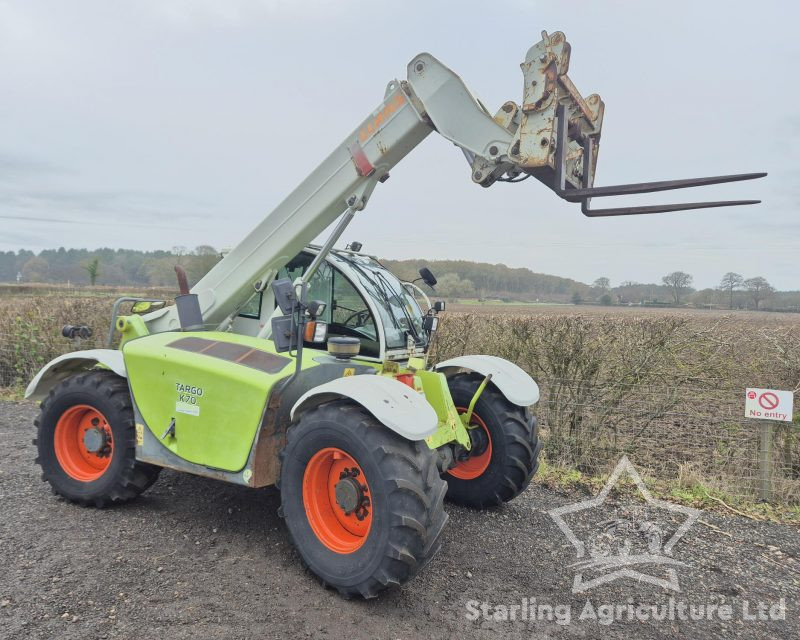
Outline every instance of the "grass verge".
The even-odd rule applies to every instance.
[[[721,514],[735,515],[761,521],[768,521],[787,524],[800,525],[800,505],[790,505],[756,502],[731,495],[699,482],[689,486],[680,486],[677,481],[665,482],[643,475],[643,481],[653,497]],[[606,484],[610,474],[586,474],[574,469],[550,464],[542,460],[534,482],[553,490],[570,493],[577,493],[589,496],[596,496]],[[611,497],[642,498],[636,486],[629,477],[621,477],[610,493]]]

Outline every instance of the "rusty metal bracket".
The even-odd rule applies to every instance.
[[[764,177],[768,174],[764,172],[640,183],[633,183],[601,187],[592,187],[594,161],[596,163],[594,141],[592,137],[569,128],[567,108],[565,104],[559,104],[556,111],[557,120],[555,158],[555,170],[552,188],[560,198],[573,202],[581,202],[581,212],[588,217],[603,217],[648,214],[696,209],[759,204],[761,200],[746,200],[714,201],[597,209],[591,209],[591,198],[649,193],[755,179]],[[582,163],[581,188],[572,188],[566,180],[567,151],[570,137],[582,147],[583,152]]]

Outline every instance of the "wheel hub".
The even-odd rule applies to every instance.
[[[356,466],[352,468],[345,468],[339,475],[339,481],[335,484],[334,493],[336,502],[346,515],[354,514],[358,520],[363,520],[369,513],[367,507],[370,507],[370,499],[367,495],[368,489],[367,485],[360,482],[358,478],[361,472]]]
[[[108,443],[108,438],[106,432],[102,429],[96,427],[92,427],[84,432],[83,441],[87,451],[98,455],[102,455]]]
[[[474,480],[484,474],[489,467],[491,462],[493,449],[491,436],[485,423],[477,413],[473,411],[468,429],[471,445],[470,451],[456,451],[454,459],[458,462],[448,470],[448,474],[460,480]],[[466,413],[466,408],[456,407],[460,413]]]
[[[336,500],[341,509],[347,514],[352,513],[360,505],[360,500],[363,496],[359,485],[355,479],[349,477],[339,481],[336,485],[335,490]]]
[[[471,443],[471,448],[469,452],[469,456],[479,456],[485,453],[489,444],[489,439],[488,434],[484,428],[472,428],[468,431]]]

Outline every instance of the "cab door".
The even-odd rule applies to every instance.
[[[328,336],[337,336],[358,337],[361,341],[360,356],[376,358],[380,357],[380,342],[374,315],[364,298],[344,273],[326,260],[320,266],[309,283],[308,300],[323,300],[326,304],[326,310],[318,319],[328,323]],[[304,274],[314,257],[311,253],[303,252],[278,272],[277,278],[288,278],[293,281]]]

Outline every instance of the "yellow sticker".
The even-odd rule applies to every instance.
[[[136,424],[136,446],[143,446],[144,436],[144,426],[141,424]]]
[[[382,368],[382,373],[392,375],[399,373],[399,366],[397,362],[393,361],[385,361]]]
[[[352,376],[356,375],[355,374],[355,368],[349,367],[351,368],[345,368],[343,373],[343,377]]]

